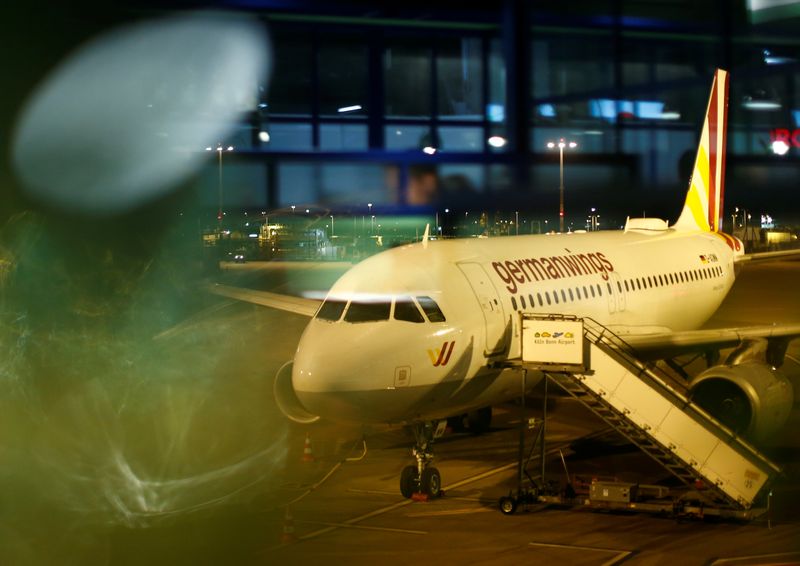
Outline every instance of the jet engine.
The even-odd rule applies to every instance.
[[[292,382],[292,373],[293,361],[288,361],[278,371],[276,375],[273,387],[274,396],[276,403],[281,411],[285,416],[293,421],[303,424],[309,424],[319,420],[319,416],[309,413],[301,404],[296,395]]]
[[[788,379],[773,366],[758,361],[748,361],[735,365],[720,365],[709,368],[691,380],[689,387],[692,400],[721,422],[737,433],[755,442],[763,442],[779,431],[788,419],[793,403],[793,388]]]

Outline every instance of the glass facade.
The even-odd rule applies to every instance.
[[[482,25],[443,23],[441,27],[349,18],[336,22],[303,21],[301,17],[271,22],[275,65],[270,84],[260,86],[258,110],[232,135],[231,144],[249,150],[243,160],[273,167],[262,183],[270,207],[300,201],[344,205],[351,199],[398,206],[436,205],[457,195],[469,201],[524,202],[553,209],[553,191],[558,183],[558,157],[546,144],[564,137],[578,144],[566,157],[572,199],[581,208],[604,192],[612,204],[628,203],[633,195],[647,208],[685,190],[704,114],[710,77],[717,65],[731,70],[729,117],[728,168],[744,184],[729,191],[734,201],[752,190],[748,168],[767,178],[781,174],[767,166],[775,157],[772,142],[787,139],[788,151],[778,166],[796,171],[800,157],[800,72],[800,40],[788,34],[778,38],[758,34],[736,13],[729,25],[698,25],[692,16],[706,9],[681,2],[677,13],[661,14],[656,7],[625,2],[624,17],[614,17],[619,3],[580,3],[532,8],[522,32],[507,29],[501,16]],[[523,48],[526,73],[518,73],[519,62],[508,58]],[[254,206],[243,191],[240,207]]]

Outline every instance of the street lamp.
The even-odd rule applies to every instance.
[[[233,146],[229,146],[224,149],[220,142],[215,149],[209,146],[205,148],[208,151],[216,150],[218,154],[218,230],[221,231],[222,222],[224,214],[223,209],[223,193],[222,170],[222,159],[223,151],[233,151]]]
[[[560,232],[564,233],[564,148],[567,147],[571,149],[577,147],[577,143],[572,141],[565,141],[563,137],[557,142],[548,142],[547,145],[548,149],[559,148],[560,162],[560,185],[559,189],[560,197],[559,215],[560,223]]]

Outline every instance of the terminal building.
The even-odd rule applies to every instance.
[[[412,2],[386,9],[363,2],[229,2],[227,7],[247,9],[268,27],[275,61],[268,80],[255,86],[251,112],[235,134],[222,145],[235,148],[224,156],[226,210],[276,209],[315,204],[360,215],[376,212],[428,210],[491,211],[523,211],[524,232],[548,231],[559,218],[559,150],[547,145],[565,139],[564,162],[567,228],[618,228],[628,214],[676,218],[680,197],[687,187],[711,75],[717,66],[731,72],[727,166],[727,221],[741,229],[768,213],[784,224],[791,224],[798,200],[794,193],[800,166],[800,44],[796,6],[763,9],[758,2],[645,2],[610,0],[603,2],[533,3],[512,0],[468,9],[453,2]],[[217,162],[211,161],[197,188],[213,208],[216,198]]]

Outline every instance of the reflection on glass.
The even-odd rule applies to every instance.
[[[443,126],[438,129],[440,144],[438,149],[450,151],[477,152],[482,151],[484,147],[483,136],[483,129],[479,127],[465,127]]]
[[[461,38],[444,42],[439,46],[437,54],[437,113],[442,119],[481,120],[482,77],[481,38]]]
[[[387,47],[384,54],[385,94],[385,112],[387,116],[392,117],[400,116],[407,117],[425,117],[431,115],[431,80],[432,52],[430,48],[399,44]]]
[[[359,302],[353,301],[347,310],[344,320],[351,323],[372,322],[388,320],[391,306],[391,302]]]
[[[368,149],[368,137],[366,124],[353,124],[325,123],[320,125],[320,150],[327,151],[364,151]]]
[[[423,323],[424,319],[416,305],[409,296],[398,298],[395,304],[394,318],[398,320],[416,323]]]
[[[427,126],[419,125],[398,124],[386,126],[384,132],[386,149],[393,150],[421,149],[432,143],[431,129]]]
[[[274,37],[275,65],[266,102],[269,113],[273,115],[310,115],[312,104],[312,56],[311,43],[305,38],[295,38],[284,36]]]
[[[353,118],[364,117],[368,110],[367,74],[368,70],[366,44],[331,38],[323,38],[319,54],[319,107],[321,115]]]

